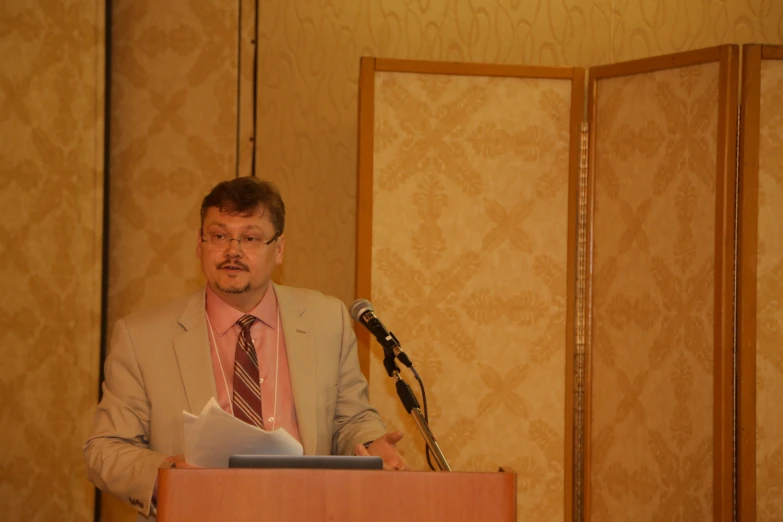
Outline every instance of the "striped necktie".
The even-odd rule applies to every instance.
[[[251,315],[245,315],[236,322],[242,328],[238,340],[235,355],[233,386],[233,412],[235,417],[249,424],[263,428],[262,408],[260,382],[257,355],[251,339],[250,329],[256,318]]]

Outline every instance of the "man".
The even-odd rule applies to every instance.
[[[385,469],[406,469],[395,445],[403,435],[388,433],[376,410],[367,402],[367,384],[359,368],[355,340],[346,307],[338,300],[314,291],[280,286],[271,282],[272,270],[283,261],[285,208],[275,185],[252,178],[238,178],[218,184],[203,200],[195,250],[208,284],[192,296],[169,303],[153,311],[131,315],[116,322],[105,370],[103,397],[97,409],[93,432],[84,447],[89,479],[100,489],[114,493],[139,511],[141,520],[154,512],[153,499],[159,466],[189,467],[183,456],[182,410],[197,414],[213,396],[224,409],[243,421],[270,430],[282,427],[303,444],[304,454],[345,454],[382,456]]]

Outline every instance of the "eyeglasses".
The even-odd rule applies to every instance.
[[[207,233],[206,239],[202,230],[201,241],[207,243],[211,248],[218,249],[224,249],[228,247],[232,241],[236,241],[243,250],[248,251],[255,251],[260,249],[264,246],[268,245],[275,241],[281,235],[277,232],[272,238],[266,241],[257,236],[251,235],[243,235],[238,238],[234,238],[224,233],[214,232],[216,233]]]

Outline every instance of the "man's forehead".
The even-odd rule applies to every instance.
[[[256,226],[261,227],[266,224],[272,224],[267,209],[260,205],[252,210],[240,212],[229,209],[223,209],[216,207],[210,207],[205,215],[204,226],[212,224],[225,225],[229,223],[238,224],[246,226]]]

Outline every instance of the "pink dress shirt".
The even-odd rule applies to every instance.
[[[248,313],[259,319],[251,325],[251,334],[258,358],[264,428],[269,431],[282,427],[301,443],[292,391],[285,340],[279,319],[277,298],[271,283],[266,293],[259,304]],[[207,324],[218,403],[227,412],[232,414],[233,383],[235,352],[240,330],[240,326],[236,323],[245,313],[228,305],[207,285],[206,294],[206,304]]]

